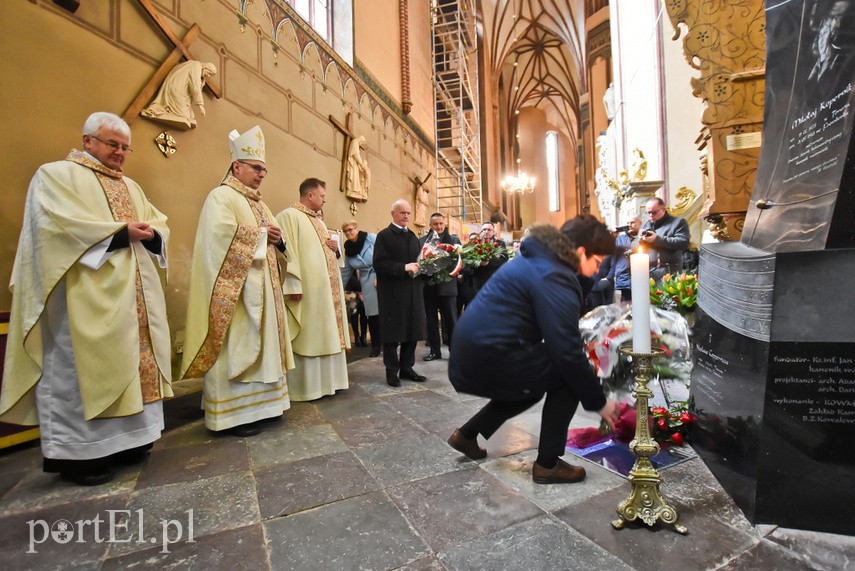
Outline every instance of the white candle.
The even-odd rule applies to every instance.
[[[631,275],[632,311],[633,333],[633,353],[650,353],[651,349],[650,340],[650,293],[649,282],[650,278],[649,265],[649,255],[645,253],[635,253],[630,256]]]

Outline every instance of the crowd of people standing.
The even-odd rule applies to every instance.
[[[264,133],[257,127],[227,136],[231,158],[225,178],[207,194],[199,218],[192,259],[180,379],[204,378],[202,401],[206,426],[212,433],[248,437],[261,433],[264,422],[280,417],[294,401],[311,401],[349,387],[346,353],[352,347],[349,323],[354,325],[354,344],[364,345],[370,336],[372,358],[382,354],[387,384],[397,387],[404,380],[423,382],[427,378],[415,370],[417,342],[427,338],[426,362],[441,359],[443,341],[450,347],[449,378],[458,390],[491,398],[480,414],[454,432],[448,444],[473,459],[484,457],[476,437],[489,438],[502,423],[546,396],[540,451],[532,473],[536,483],[562,483],[581,480],[585,472],[559,461],[567,427],[578,402],[614,423],[614,403],[605,400],[582,354],[577,324],[584,297],[579,280],[592,275],[615,249],[615,238],[593,217],[581,216],[558,230],[550,226],[532,227],[530,236],[513,247],[521,259],[502,271],[512,254],[489,221],[473,236],[497,254],[444,283],[430,283],[420,274],[419,255],[426,244],[460,245],[441,212],[431,214],[429,231],[419,238],[410,226],[412,211],[406,199],[392,203],[390,224],[375,234],[361,231],[355,219],[343,223],[344,244],[333,238],[322,217],[327,185],[317,177],[304,180],[292,205],[275,215],[263,201],[261,189],[267,175]],[[11,285],[13,298],[0,407],[0,421],[41,426],[44,469],[83,486],[111,481],[119,466],[141,461],[164,428],[162,400],[172,396],[171,349],[164,291],[169,233],[166,217],[151,204],[138,184],[123,174],[122,167],[131,150],[131,128],[117,115],[96,112],[83,124],[82,151],[72,150],[65,160],[41,166],[30,184]],[[660,200],[647,203],[650,221],[635,238],[660,252],[656,262],[667,268],[688,239],[683,220],[669,216]],[[357,290],[366,321],[350,321],[345,289]],[[622,264],[615,263],[615,283],[624,286]],[[619,236],[618,251],[632,246]]]

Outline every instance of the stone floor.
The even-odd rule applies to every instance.
[[[486,445],[490,456],[479,462],[467,460],[444,443],[450,432],[479,408],[483,400],[456,393],[447,381],[445,360],[417,364],[416,368],[430,379],[421,385],[406,380],[400,388],[387,387],[379,357],[350,363],[351,389],[312,403],[295,403],[282,420],[269,423],[262,434],[248,439],[212,436],[204,427],[195,404],[178,412],[144,464],[124,470],[115,482],[94,488],[77,487],[41,471],[37,446],[0,455],[0,565],[4,569],[409,569],[517,569],[654,570],[855,569],[855,538],[750,524],[698,459],[664,470],[662,489],[691,532],[685,537],[664,528],[629,527],[618,532],[610,526],[617,504],[629,494],[626,480],[587,462],[588,479],[576,485],[538,486],[530,478],[540,414],[536,409],[511,421]],[[573,426],[595,426],[599,417],[579,410]]]

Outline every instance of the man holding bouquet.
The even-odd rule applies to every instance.
[[[442,326],[447,336],[450,346],[453,331],[457,321],[457,278],[453,276],[450,280],[434,283],[428,283],[424,288],[424,303],[426,316],[427,340],[431,351],[423,360],[428,361],[441,359],[441,340],[438,314],[441,314]],[[430,218],[430,231],[419,240],[422,248],[426,243],[460,245],[460,241],[458,237],[447,232],[445,217],[440,212],[434,212]]]
[[[501,266],[508,261],[508,257],[507,246],[503,240],[497,238],[493,222],[483,222],[479,237],[482,242],[490,245],[496,251],[496,255],[487,260],[484,260],[480,266],[475,269],[473,278],[476,294]]]
[[[420,247],[418,238],[408,227],[411,215],[411,207],[406,200],[398,200],[393,203],[391,212],[392,223],[378,233],[374,251],[373,264],[378,280],[377,289],[379,301],[381,338],[383,343],[383,356],[387,383],[391,386],[400,386],[400,378],[422,383],[427,378],[413,371],[416,343],[424,337],[425,325],[424,317],[423,282],[415,277],[419,270],[418,258]],[[400,357],[397,351],[400,344]]]

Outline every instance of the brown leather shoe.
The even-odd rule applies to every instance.
[[[477,438],[470,439],[463,436],[458,427],[447,441],[447,442],[451,447],[473,460],[483,459],[487,456],[487,452],[485,449],[478,447]]]
[[[533,481],[538,484],[576,483],[583,480],[586,476],[586,472],[584,468],[570,465],[559,458],[556,465],[553,469],[545,469],[536,462],[533,463],[532,472]]]

